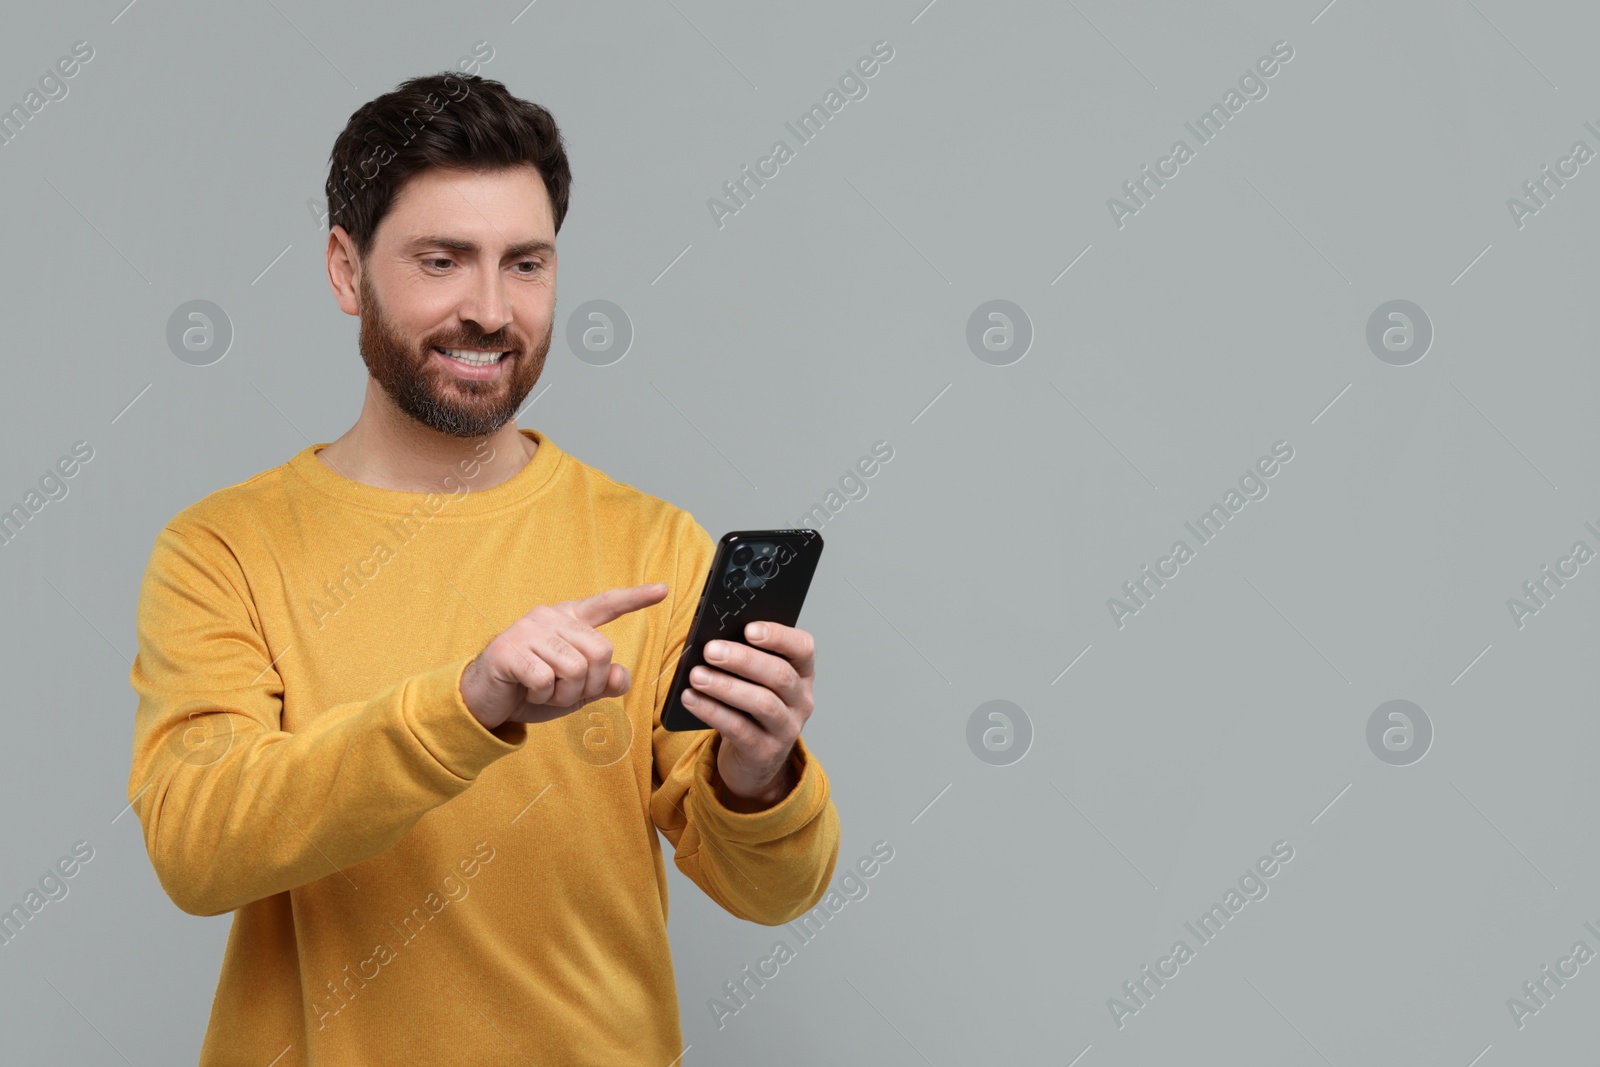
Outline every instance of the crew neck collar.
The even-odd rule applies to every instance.
[[[518,432],[538,445],[533,457],[517,472],[503,482],[487,488],[476,488],[466,472],[458,472],[456,489],[442,488],[432,494],[383,488],[356,481],[339,474],[317,457],[316,453],[331,442],[317,442],[303,449],[288,461],[289,470],[312,488],[341,502],[373,513],[396,517],[410,514],[433,494],[446,502],[435,516],[436,520],[490,515],[527,502],[550,483],[564,455],[547,436],[533,429],[519,427]]]

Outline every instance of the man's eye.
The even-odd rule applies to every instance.
[[[424,260],[424,262],[429,265],[445,264],[446,266],[454,262],[447,258],[432,258]]]
[[[542,264],[537,261],[524,261],[516,265],[520,267],[528,267],[533,269],[519,272],[530,275],[536,273],[542,269]]]

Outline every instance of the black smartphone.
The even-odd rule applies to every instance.
[[[745,643],[744,629],[752,620],[795,626],[824,544],[817,530],[801,529],[732,531],[722,536],[661,714],[663,727],[675,731],[711,729],[682,704],[682,695],[689,686],[690,670],[705,663],[704,647],[713,640]]]

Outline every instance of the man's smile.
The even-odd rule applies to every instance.
[[[433,357],[449,365],[453,371],[465,377],[476,379],[490,379],[497,375],[501,366],[511,363],[515,358],[515,353],[509,350],[487,350],[454,348],[446,349],[434,345],[430,350]]]

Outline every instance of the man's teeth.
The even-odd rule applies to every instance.
[[[439,350],[451,358],[468,365],[477,366],[485,366],[493,364],[506,354],[505,352],[494,352],[488,353],[469,350],[440,348]]]

